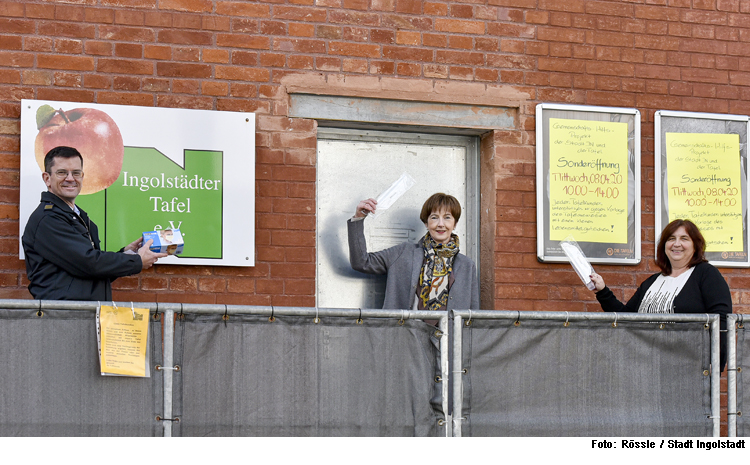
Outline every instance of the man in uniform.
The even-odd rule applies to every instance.
[[[150,252],[151,240],[142,245],[142,239],[138,239],[118,252],[101,251],[97,227],[83,210],[75,205],[75,200],[81,190],[84,176],[82,155],[74,148],[62,146],[51,149],[45,156],[43,179],[49,191],[42,193],[40,204],[28,219],[22,239],[30,292],[35,299],[46,300],[112,301],[111,281],[119,277],[136,274],[152,266],[158,259],[168,254]]]

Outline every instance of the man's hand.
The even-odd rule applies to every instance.
[[[137,240],[126,246],[123,250],[123,252],[125,252],[138,253],[138,252],[141,247],[143,238],[141,237],[140,236]]]
[[[154,242],[150,238],[139,250],[138,248],[138,253],[141,257],[142,261],[142,269],[144,270],[149,268],[161,258],[165,257],[169,254],[163,253],[155,253],[149,250],[150,245]],[[128,246],[129,247],[140,241],[136,241]]]

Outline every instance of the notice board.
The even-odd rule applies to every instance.
[[[747,179],[748,116],[666,111],[657,111],[655,115],[655,204],[656,211],[655,226],[656,234],[655,241],[659,242],[661,230],[674,219],[689,219],[699,227],[706,241],[706,258],[714,265],[732,267],[748,267],[748,233],[747,212],[748,202]]]
[[[634,109],[552,104],[540,104],[536,106],[537,155],[537,255],[540,262],[568,262],[559,243],[572,235],[590,262],[606,264],[639,264],[640,257],[640,112]]]

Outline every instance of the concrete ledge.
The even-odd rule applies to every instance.
[[[527,94],[512,87],[477,83],[439,81],[420,79],[405,79],[369,76],[325,76],[317,74],[286,75],[280,82],[288,94],[304,94],[361,97],[368,98],[447,103],[518,108],[531,97]]]

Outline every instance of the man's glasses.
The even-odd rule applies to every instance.
[[[54,174],[58,179],[66,179],[70,173],[74,179],[79,180],[84,177],[84,172],[81,170],[74,170],[70,171],[61,169],[55,171]]]

